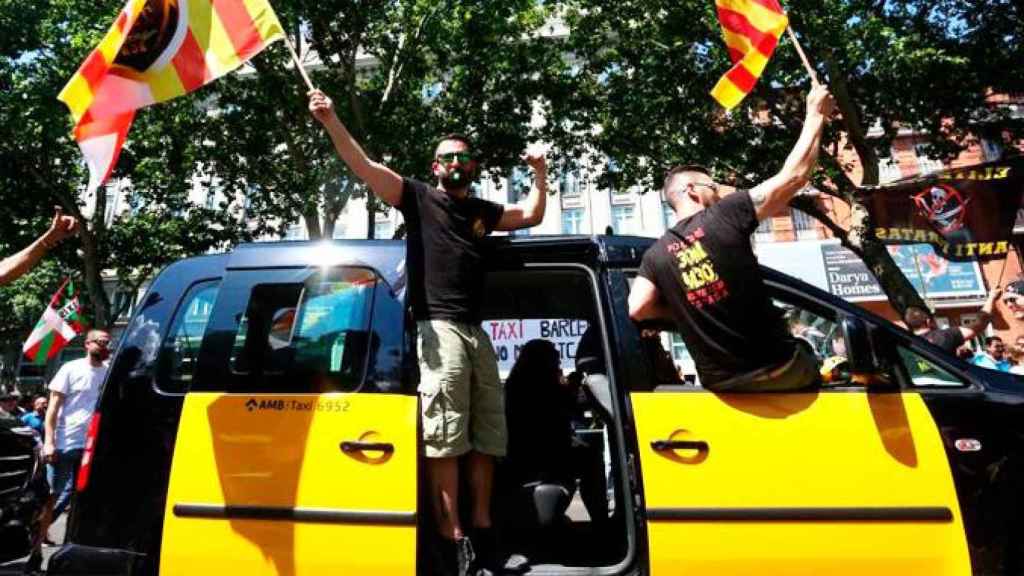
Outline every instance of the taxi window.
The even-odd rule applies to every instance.
[[[966,382],[910,349],[902,346],[897,347],[900,362],[905,369],[911,383],[916,387],[961,387],[966,386]]]
[[[401,303],[392,296],[389,286],[368,268],[338,267],[274,273],[254,271],[236,274],[214,314],[216,326],[204,343],[202,366],[203,381],[197,389],[226,389],[230,391],[296,393],[361,390],[367,380],[378,390],[398,390],[401,380]]]
[[[162,343],[158,362],[160,367],[157,372],[157,385],[160,390],[167,393],[180,393],[189,390],[195,370],[200,347],[220,285],[219,281],[206,281],[197,284],[190,288],[176,312],[169,331]]]

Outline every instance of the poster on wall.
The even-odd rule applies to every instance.
[[[588,327],[588,322],[584,320],[568,319],[513,319],[509,320],[489,320],[482,323],[482,328],[491,339],[498,362],[499,372],[502,378],[506,378],[513,366],[523,345],[531,340],[540,338],[552,342],[559,352],[562,370],[567,374],[575,369],[576,348],[579,340]]]
[[[986,294],[980,268],[976,262],[952,262],[938,255],[932,246],[927,244],[891,245],[887,247],[894,261],[918,292],[929,299],[955,299],[984,298]],[[822,256],[829,293],[854,302],[884,299],[884,293],[864,263],[852,252],[838,244],[821,244]]]

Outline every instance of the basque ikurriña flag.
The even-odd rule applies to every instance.
[[[68,106],[75,121],[74,135],[86,159],[90,172],[89,193],[99,187],[111,174],[137,109],[193,91],[237,68],[272,42],[283,37],[282,27],[267,0],[129,0],[102,41],[86,59],[57,98]]]
[[[30,335],[23,346],[23,354],[35,364],[42,365],[55,355],[69,342],[84,330],[81,320],[81,312],[75,285],[70,279],[66,279],[54,296]]]
[[[756,85],[788,24],[788,18],[777,0],[716,0],[716,9],[730,57],[734,65],[719,81],[710,93],[725,109],[731,109],[740,103]]]

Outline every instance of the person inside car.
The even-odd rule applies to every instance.
[[[915,306],[909,306],[904,314],[904,320],[908,329],[916,335],[922,337],[951,354],[955,354],[958,348],[982,334],[991,320],[993,308],[1002,291],[998,286],[991,290],[986,301],[980,310],[979,319],[970,327],[963,326],[944,328],[939,327],[930,313]]]
[[[502,205],[471,196],[471,186],[479,172],[479,164],[468,137],[451,133],[436,144],[432,172],[437,179],[436,186],[401,176],[389,168],[369,158],[338,118],[330,98],[319,90],[310,91],[309,110],[328,132],[339,156],[379,199],[402,212],[407,232],[408,295],[417,324],[423,437],[435,519],[445,544],[444,558],[462,574],[481,568],[496,570],[496,545],[490,508],[495,458],[506,455],[506,429],[504,400],[492,343],[480,326],[485,275],[483,238],[495,230],[511,231],[540,224],[545,213],[547,166],[544,152],[534,146],[522,158],[534,171],[534,186],[520,204]],[[459,517],[459,458],[467,457],[472,506],[471,530],[464,530]]]
[[[558,349],[549,340],[535,339],[524,344],[506,382],[506,420],[508,424],[508,449],[505,464],[511,499],[515,502],[510,506],[512,532],[529,558],[538,548],[550,548],[545,546],[575,491],[576,483],[573,465],[573,432],[572,423],[575,406],[574,391],[568,386],[562,374]],[[535,500],[535,492],[545,489],[552,493],[553,514],[544,514]],[[539,516],[554,516],[540,520]]]

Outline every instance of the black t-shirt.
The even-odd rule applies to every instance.
[[[645,254],[639,274],[653,283],[670,309],[693,359],[703,385],[713,384],[738,375],[785,362],[793,355],[793,342],[784,322],[782,312],[771,303],[765,288],[751,244],[750,236],[758,226],[755,210],[748,191],[740,190],[726,197],[716,204],[680,222],[665,233]]]
[[[440,319],[472,324],[480,322],[481,307],[485,276],[481,264],[484,258],[481,240],[495,228],[505,209],[502,205],[473,197],[457,199],[434,187],[411,179],[404,179],[401,202],[399,208],[404,217],[407,233],[407,261],[408,287],[413,313],[416,320]]]
[[[959,328],[939,328],[930,331],[922,335],[922,337],[951,354],[955,354],[957,349],[966,342]]]

